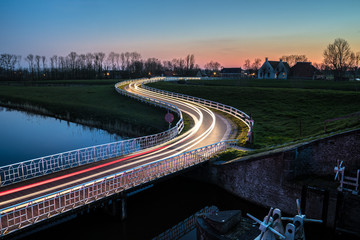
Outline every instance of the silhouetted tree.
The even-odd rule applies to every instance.
[[[144,66],[144,70],[149,76],[154,75],[160,75],[160,74],[162,71],[162,65],[160,61],[158,59],[154,58],[149,58],[145,61]]]
[[[204,66],[206,70],[212,71],[214,72],[219,71],[219,70],[221,66],[222,65],[218,62],[211,61],[208,63],[204,65],[206,66]]]
[[[186,63],[186,70],[188,71],[194,69],[195,63],[195,58],[193,54],[189,55],[191,54],[188,54],[185,59]]]
[[[323,54],[324,58],[324,63],[328,66],[333,70],[334,79],[337,80],[344,80],[345,72],[352,66],[353,66],[355,59],[355,55],[351,50],[349,43],[345,40],[340,38],[336,38],[338,39],[335,39],[334,43],[328,45]]]
[[[252,68],[255,74],[257,74],[258,70],[260,69],[262,60],[259,58],[255,58],[254,61],[253,65],[252,63]]]
[[[245,60],[244,69],[249,70],[251,69],[251,64],[250,59],[247,59]]]
[[[27,61],[29,66],[29,69],[31,76],[32,81],[34,78],[34,55],[30,54],[26,57],[25,61]]]
[[[290,67],[294,66],[297,62],[307,62],[308,60],[306,56],[307,55],[291,55],[287,56],[283,56],[279,59],[281,60],[288,63]]]
[[[17,63],[18,65],[21,59],[21,56],[14,55],[12,54],[7,54],[5,53],[0,55],[0,73],[2,73],[2,77],[6,78],[9,80],[13,80],[17,78],[18,78],[17,74],[15,70]]]
[[[94,54],[94,61],[95,67],[98,73],[98,77],[101,77],[103,64],[105,57],[105,53],[101,52],[99,52]]]
[[[41,75],[40,66],[41,56],[37,55],[35,57],[35,63],[37,75],[37,79],[40,79],[40,73]]]

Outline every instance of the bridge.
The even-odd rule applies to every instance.
[[[143,186],[165,176],[170,175],[208,160],[213,156],[235,145],[237,140],[228,140],[231,130],[231,126],[225,118],[218,114],[214,113],[213,109],[224,112],[242,120],[248,127],[248,140],[251,141],[253,122],[249,116],[237,109],[223,104],[200,98],[151,88],[146,83],[158,81],[176,81],[182,78],[160,78],[130,80],[117,83],[114,88],[118,93],[155,106],[163,108],[177,115],[177,121],[174,126],[163,132],[157,134],[106,144],[66,152],[0,167],[0,237],[8,236],[18,231],[52,219],[58,216],[81,209],[94,203],[108,199],[129,190]],[[182,112],[188,115],[194,120],[194,126],[187,132],[181,133],[184,126]],[[201,78],[186,78],[190,80]]]

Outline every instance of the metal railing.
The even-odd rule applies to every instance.
[[[174,112],[178,115],[179,119],[174,127],[161,133],[105,144],[84,148],[56,154],[34,159],[0,167],[0,186],[4,186],[25,180],[53,173],[59,171],[99,161],[132,153],[140,150],[158,145],[168,141],[174,138],[180,133],[184,126],[181,111],[174,105],[165,102],[134,94],[126,91],[118,87],[126,84],[138,81],[138,80],[119,82],[115,86],[116,91],[121,94],[125,95],[143,102],[146,102],[158,107],[164,108]]]
[[[171,157],[153,162],[128,170],[99,179],[56,192],[9,207],[0,210],[0,235],[2,236],[20,229],[72,210],[119,192],[138,186],[200,163],[237,144],[237,140],[227,140],[193,150]],[[91,162],[126,154],[163,143],[175,137],[183,129],[183,120],[180,110],[174,105],[158,100],[142,96],[123,90],[120,86],[138,81],[134,80],[115,84],[116,91],[122,94],[172,111],[178,114],[179,120],[173,128],[158,134],[107,144],[71,151],[7,166],[0,168],[1,185],[6,185],[14,182],[23,180]],[[181,94],[172,93],[155,89],[151,89],[168,95],[198,103],[241,117],[250,122],[246,122],[251,132],[253,122],[246,114],[232,107],[211,101]],[[145,81],[155,81],[155,79]]]
[[[175,81],[184,79],[189,80],[210,80],[214,79],[219,80],[219,78],[209,78],[191,77],[187,78],[179,77],[180,78],[175,77],[167,78],[163,77],[154,78],[148,79],[142,82],[142,88],[158,93],[185,100],[197,103],[202,104],[208,107],[224,112],[233,116],[243,121],[247,125],[248,129],[247,137],[247,141],[252,142],[253,140],[253,128],[254,122],[252,118],[245,113],[231,106],[227,105],[217,102],[197,97],[195,97],[179,93],[169,92],[171,91],[162,90],[150,87],[144,84],[153,82],[162,81]]]
[[[225,150],[236,144],[236,140],[227,140],[190,151],[171,157],[147,164],[109,176],[89,182],[56,192],[9,207],[0,210],[0,237],[15,231],[77,208],[119,192],[132,188],[195,165],[205,161],[209,159],[216,154]]]

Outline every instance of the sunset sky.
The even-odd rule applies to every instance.
[[[321,62],[323,50],[338,37],[348,41],[353,51],[360,52],[360,0],[333,1],[329,0],[310,1],[306,0],[297,1],[229,0],[218,1],[208,0],[133,0],[129,1],[115,0],[0,0],[0,53],[7,53],[25,56],[29,54],[51,56],[55,54],[64,56],[73,51],[78,53],[103,52],[107,54],[112,51],[116,52],[137,51],[145,58],[154,57],[163,60],[184,57],[188,54],[194,54],[196,61],[201,67],[211,60],[218,61],[225,67],[236,67],[243,66],[245,59],[263,58],[267,57],[271,60],[278,60],[282,55],[304,54],[313,62]]]

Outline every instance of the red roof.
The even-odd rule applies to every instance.
[[[291,72],[290,75],[294,77],[298,77],[311,78],[316,74],[320,74],[319,70],[312,65],[311,62],[298,62],[291,68]]]

